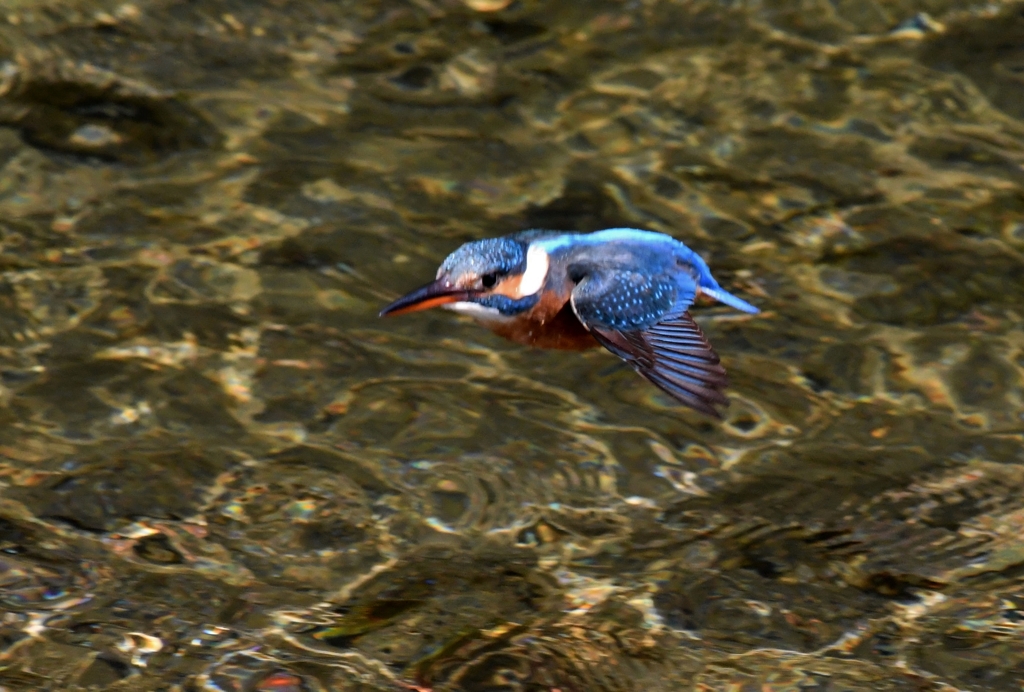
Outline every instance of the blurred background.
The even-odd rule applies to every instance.
[[[656,690],[1019,690],[1024,679],[1024,167],[1024,4],[962,0],[662,0],[561,2],[533,0],[4,0],[0,14],[0,690],[168,690],[191,691],[449,690],[549,692]],[[382,322],[379,308],[432,277],[439,261],[462,242],[533,227],[590,231],[619,225],[668,232],[704,255],[725,287],[763,308],[753,319],[717,306],[695,310],[731,375],[730,405],[721,424],[679,407],[599,348],[583,355],[526,350],[441,310]]]

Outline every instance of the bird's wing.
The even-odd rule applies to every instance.
[[[618,268],[594,266],[573,266],[569,272],[580,279],[571,294],[571,305],[576,315],[601,345],[630,364],[638,373],[681,403],[714,417],[721,417],[714,405],[727,403],[723,390],[727,382],[725,369],[720,365],[718,356],[688,311],[696,292],[696,283],[690,277],[667,273],[653,276]]]

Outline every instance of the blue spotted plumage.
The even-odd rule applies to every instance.
[[[500,335],[522,343],[547,348],[580,349],[600,344],[629,363],[638,373],[681,402],[710,415],[718,416],[716,405],[724,404],[725,368],[688,311],[700,294],[750,314],[759,309],[721,288],[703,259],[686,245],[664,234],[635,229],[617,228],[586,234],[533,230],[465,244],[447,257],[440,267],[435,281],[397,300],[380,314],[399,314],[441,305],[471,315]]]
[[[681,291],[674,277],[666,275],[648,276],[641,273],[627,270],[595,269],[582,278],[571,295],[572,307],[583,324],[599,325],[618,330],[635,330],[645,328],[653,324],[672,309],[679,299],[693,301],[693,289]]]

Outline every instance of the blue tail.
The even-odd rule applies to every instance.
[[[756,307],[738,297],[731,294],[720,287],[712,288],[701,286],[701,293],[707,295],[720,302],[741,311],[752,314],[756,314],[761,311]]]

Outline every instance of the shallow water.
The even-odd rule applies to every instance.
[[[1018,690],[1024,678],[1024,192],[1024,6],[1012,2],[837,0],[533,2],[529,0],[6,2],[0,8],[0,600],[0,690],[13,690],[729,690]],[[530,352],[445,312],[379,321],[380,306],[431,277],[443,256],[464,241],[535,227],[590,231],[618,225],[669,232],[701,252],[725,287],[762,307],[758,317],[702,306],[697,316],[731,373],[731,404],[721,425],[678,407],[606,353]]]

